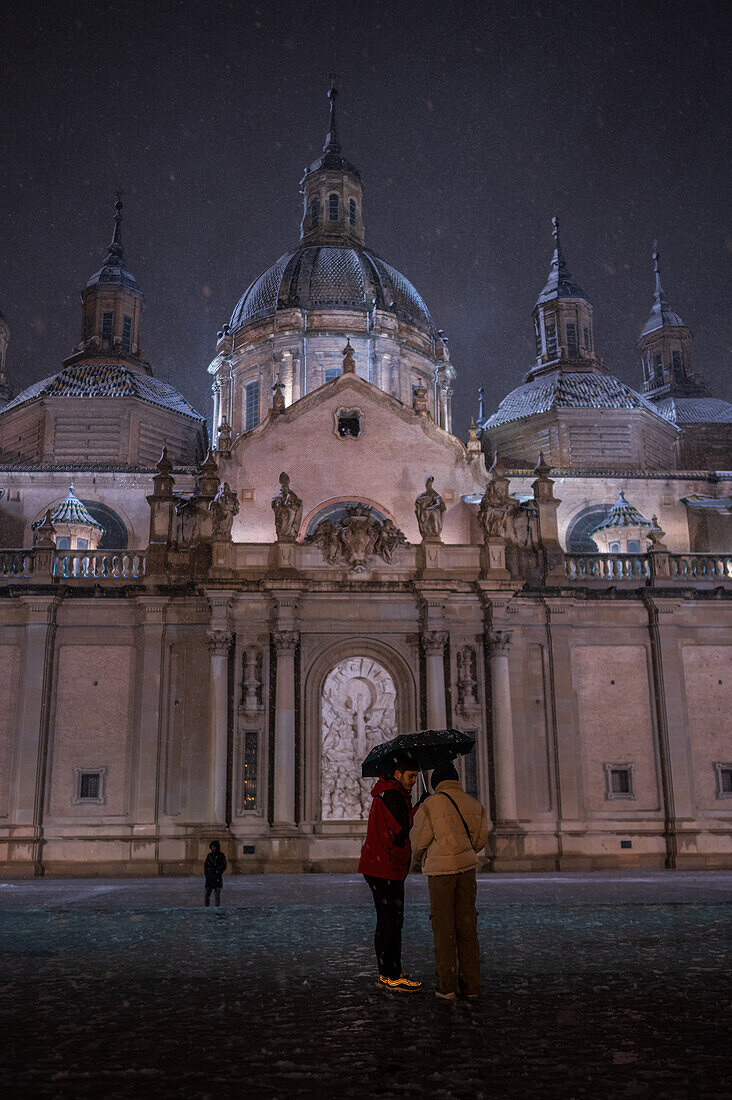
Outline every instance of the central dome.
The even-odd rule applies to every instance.
[[[315,309],[336,309],[370,311],[375,307],[413,325],[434,339],[436,330],[427,306],[415,287],[399,272],[368,249],[349,242],[345,243],[303,245],[286,253],[254,281],[250,285],[234,309],[231,319],[231,328],[236,330],[250,323],[272,316],[279,310],[297,308],[307,311]]]

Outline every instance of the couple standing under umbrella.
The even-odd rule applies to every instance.
[[[463,791],[451,757],[471,750],[472,739],[456,731],[426,731],[422,734],[404,735],[374,750],[363,764],[363,775],[380,774],[372,792],[373,798],[359,868],[372,892],[377,916],[375,943],[380,982],[391,991],[417,991],[423,984],[403,974],[401,956],[404,903],[404,883],[414,857],[428,877],[434,945],[438,997],[453,1001],[458,994],[472,999],[479,991],[479,950],[475,902],[477,854],[487,842],[487,816],[482,805]],[[412,805],[412,792],[420,766],[433,767],[431,797],[426,790],[416,807]]]

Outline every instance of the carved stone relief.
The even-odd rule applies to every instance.
[[[346,507],[346,514],[334,522],[326,518],[306,537],[305,543],[318,545],[326,561],[330,564],[347,563],[354,572],[364,572],[372,555],[380,558],[390,564],[395,548],[406,543],[404,535],[389,518],[381,520],[374,515],[371,507],[360,503]]]
[[[370,805],[370,793],[374,779],[360,779],[362,760],[375,745],[396,735],[396,690],[393,679],[383,666],[371,658],[351,657],[339,662],[326,678],[323,690],[321,712],[322,749],[321,764],[322,820],[366,820]]]
[[[458,695],[459,705],[464,708],[473,708],[477,706],[478,702],[476,693],[477,689],[477,672],[476,653],[472,646],[467,645],[460,648],[457,653],[457,663]]]
[[[250,645],[242,653],[242,681],[241,704],[246,712],[255,712],[261,708],[262,676],[262,651],[257,645]]]

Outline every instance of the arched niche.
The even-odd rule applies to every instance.
[[[334,523],[339,519],[345,518],[347,509],[359,503],[371,507],[373,517],[382,522],[387,518],[395,523],[393,515],[379,504],[365,497],[346,497],[342,498],[333,498],[318,505],[307,515],[301,525],[301,538],[313,533],[319,523],[327,519]]]
[[[365,680],[377,678],[369,675],[369,662],[373,662],[377,674],[381,669],[391,683],[394,691],[392,724],[394,732],[390,736],[416,729],[417,716],[417,686],[414,671],[407,656],[388,644],[376,639],[349,637],[330,644],[312,659],[303,678],[304,685],[301,772],[303,777],[301,795],[302,816],[305,821],[330,828],[357,826],[361,829],[366,822],[358,817],[324,817],[322,810],[322,780],[324,763],[323,742],[324,721],[329,719],[328,702],[324,708],[324,700],[333,683],[329,678],[340,669],[347,669],[348,675],[341,678],[346,684],[339,689],[340,698],[358,691],[358,684],[348,684],[354,680]],[[377,710],[380,704],[379,684],[375,683],[375,691],[364,685],[363,691],[375,699]],[[360,761],[354,752],[352,767],[360,778]],[[351,719],[352,739],[357,740],[357,732]],[[365,787],[369,793],[375,780],[369,780]],[[371,724],[374,728],[379,724],[372,713]],[[350,661],[362,662],[358,666],[348,667]],[[365,804],[367,808],[370,803],[370,792]],[[362,754],[366,757],[370,744]]]

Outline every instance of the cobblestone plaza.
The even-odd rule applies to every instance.
[[[203,910],[200,879],[100,880],[35,880],[0,884],[0,946],[4,1047],[0,1084],[8,1095],[28,1097],[316,1097],[590,1097],[719,1098],[731,1096],[732,1069],[726,1040],[732,874],[638,872],[527,876],[480,875],[478,901],[483,973],[483,991],[477,1005],[438,1003],[433,996],[432,945],[426,881],[417,875],[406,881],[405,965],[425,982],[425,993],[396,995],[378,989],[373,958],[373,916],[368,892],[358,875],[227,877],[221,910]]]

